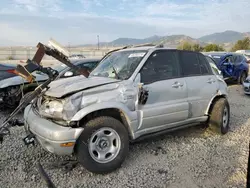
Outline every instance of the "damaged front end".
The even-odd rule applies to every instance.
[[[23,78],[30,83],[34,83],[35,77],[31,73],[35,71],[39,71],[47,75],[48,79],[44,83],[40,85],[32,92],[26,97],[24,101],[21,102],[18,106],[5,120],[0,127],[0,141],[2,142],[5,135],[9,134],[9,127],[16,126],[11,122],[16,122],[12,120],[18,112],[19,112],[31,102],[49,88],[49,84],[54,80],[55,80],[59,73],[55,70],[49,67],[44,67],[40,65],[41,61],[45,54],[53,57],[73,69],[78,73],[83,75],[87,77],[89,73],[85,68],[80,68],[76,66],[70,62],[67,55],[65,55],[65,50],[56,42],[51,39],[49,42],[50,47],[47,46],[41,43],[37,44],[38,49],[35,55],[32,60],[28,59],[25,66],[19,65],[18,64],[16,68],[13,73]],[[0,97],[1,101],[10,105],[13,105],[15,102],[14,98],[20,96],[21,89],[18,85],[17,87],[8,87],[0,91]],[[6,100],[8,99],[14,99],[12,100]]]

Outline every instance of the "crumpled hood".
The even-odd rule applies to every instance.
[[[49,86],[50,87],[48,91],[45,92],[45,95],[53,97],[58,98],[64,97],[66,95],[78,92],[79,91],[95,87],[111,83],[120,82],[120,80],[113,79],[104,77],[91,77],[87,78],[81,75],[80,76],[76,76],[68,78],[61,79],[51,82]]]
[[[20,76],[16,76],[12,77],[9,78],[5,79],[4,79],[0,81],[0,89],[3,88],[7,88],[5,87],[20,85],[24,83],[29,83],[29,82]],[[45,74],[41,74],[33,73],[31,74],[34,75],[36,77],[35,81],[39,82],[43,82],[47,80],[48,78],[49,77]]]

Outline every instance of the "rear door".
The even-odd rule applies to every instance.
[[[187,89],[185,79],[180,77],[180,67],[178,59],[178,54],[176,50],[159,50],[152,53],[140,71],[141,77],[141,82],[144,83],[144,87],[149,91],[148,98],[146,104],[140,105],[138,110],[142,113],[143,120],[141,126],[139,126],[139,129],[149,129],[153,130],[159,127],[163,128],[168,128],[168,124],[185,120],[187,119],[188,115]]]
[[[217,91],[218,86],[216,81],[216,77],[213,73],[204,55],[198,53],[186,51],[180,51],[181,65],[182,69],[182,73],[186,80],[188,93],[188,100],[190,107],[189,119],[190,118],[194,118],[204,116],[206,110],[209,103],[213,96],[215,96]]]

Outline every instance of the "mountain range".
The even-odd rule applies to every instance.
[[[213,43],[221,45],[225,48],[228,49],[232,47],[235,42],[242,39],[246,37],[250,37],[250,32],[247,32],[243,33],[235,31],[227,30],[227,31],[215,33],[198,38],[193,38],[186,35],[177,35],[163,36],[159,36],[155,35],[147,38],[142,39],[130,38],[119,38],[113,41],[109,42],[103,42],[99,43],[99,46],[102,47],[106,46],[107,47],[112,46],[114,47],[119,46],[132,45],[147,43],[162,44],[167,47],[174,48],[175,48],[179,45],[184,42],[197,43],[203,46],[210,43]],[[89,44],[87,45],[78,45],[81,46],[96,46],[96,44]]]

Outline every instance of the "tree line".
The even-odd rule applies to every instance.
[[[177,49],[183,50],[187,50],[200,52],[219,51],[225,51],[225,48],[224,50],[223,46],[216,44],[208,44],[204,46],[199,45],[201,44],[196,44],[187,42],[183,42],[182,44],[177,47]],[[231,49],[231,50],[229,51],[234,52],[238,50],[249,50],[250,48],[250,38],[247,37],[241,40],[238,40]]]

